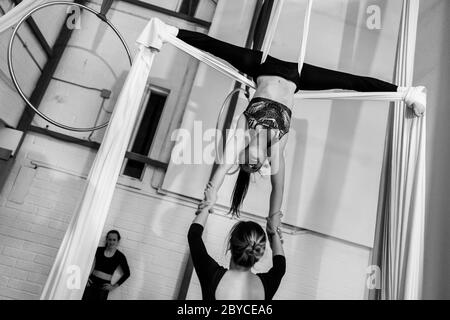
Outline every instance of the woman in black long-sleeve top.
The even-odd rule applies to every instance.
[[[116,230],[110,230],[106,236],[106,246],[98,248],[95,255],[94,265],[94,269],[89,277],[88,282],[83,295],[82,300],[107,300],[109,292],[117,288],[129,278],[130,274],[130,270],[125,255],[117,249],[120,239],[120,233]],[[112,275],[119,266],[121,267],[123,274],[119,280],[114,284],[111,283]]]
[[[285,273],[286,263],[279,230],[281,211],[272,215],[267,219],[267,232],[272,250],[273,267],[267,272],[255,274],[251,272],[251,268],[264,255],[266,243],[266,234],[260,225],[251,221],[240,221],[232,228],[228,245],[231,255],[229,269],[222,267],[208,254],[202,239],[202,235],[209,212],[210,206],[200,210],[192,223],[188,233],[188,240],[193,263],[201,285],[203,300],[271,300],[275,294]]]

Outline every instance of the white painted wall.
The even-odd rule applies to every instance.
[[[40,71],[27,52],[18,37],[22,39],[32,53],[39,65],[43,67],[47,59],[45,54],[34,38],[28,26],[24,23],[19,30],[14,42],[12,64],[15,71],[17,80],[25,95],[29,97],[35,86],[40,75]],[[25,103],[21,99],[14,86],[9,73],[7,63],[7,52],[8,46],[13,30],[11,29],[0,33],[0,119],[11,127],[15,127],[18,123],[23,112]],[[4,1],[1,5],[5,11],[9,8],[8,4],[11,1]]]
[[[36,11],[32,16],[46,40],[50,47],[53,47],[63,23],[67,23],[65,17],[68,12],[71,13],[73,12],[68,10],[70,7],[66,5],[52,5]],[[51,23],[49,23],[49,16],[52,17]],[[74,2],[72,0],[67,2]]]
[[[48,90],[44,97],[40,108],[42,112],[59,122],[74,127],[91,127],[105,123],[109,118],[129,69],[129,64],[126,52],[121,42],[111,29],[90,13],[86,13],[81,16],[81,29],[75,30],[55,74],[59,78],[97,89],[107,89],[112,91],[111,97],[102,105],[102,99],[98,90],[90,90],[58,81],[52,81]],[[179,91],[183,88],[190,58],[179,53],[172,46],[165,46],[155,61],[155,67],[152,71],[149,83],[161,86],[171,91],[162,119],[166,120],[174,111]],[[135,41],[151,17],[159,17],[167,22],[180,27],[193,28],[180,19],[167,17],[158,13],[143,9],[136,10],[136,6],[123,2],[115,2],[107,16],[121,33],[130,50],[133,58],[137,50]],[[35,118],[33,124],[80,138],[93,141],[101,142],[105,129],[94,132],[69,132],[50,124],[39,118]],[[95,10],[100,11],[100,2],[96,1],[89,4]],[[157,135],[164,135],[169,125],[165,125],[158,130]],[[176,125],[177,117],[172,118]],[[165,124],[170,124],[172,121],[164,121]],[[174,61],[173,65],[168,63]]]
[[[23,46],[18,37],[22,38],[33,56],[36,60],[40,68],[44,67],[47,60],[45,53],[32,34],[27,24],[23,23],[19,30],[14,42],[12,60],[13,67],[16,74],[17,80],[25,95],[29,98],[41,73],[39,69],[34,62]],[[18,94],[14,86],[9,73],[7,65],[7,50],[9,42],[14,28],[12,28],[0,34],[0,67],[0,119],[12,127],[17,126],[24,109],[25,103]],[[64,17],[67,6],[51,6],[35,12],[32,17],[40,29],[50,47],[54,44]],[[1,5],[5,9],[9,9],[8,3],[12,1],[3,1]],[[52,23],[48,23],[48,16],[52,16]]]

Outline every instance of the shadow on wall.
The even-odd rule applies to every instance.
[[[305,152],[307,144],[308,138],[308,120],[293,118],[291,122],[291,128],[290,130],[295,142],[295,148],[293,148],[295,153],[293,157],[294,161],[293,168],[289,171],[295,173],[297,179],[289,179],[289,184],[286,190],[286,196],[285,203],[287,203],[286,211],[294,213],[299,212],[298,203],[297,199],[301,198],[302,190],[302,180],[304,176],[305,164]]]

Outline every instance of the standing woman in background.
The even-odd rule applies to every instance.
[[[117,288],[129,278],[130,274],[130,270],[125,255],[117,249],[121,236],[117,230],[110,230],[106,236],[106,247],[99,247],[96,252],[93,266],[93,270],[90,275],[83,295],[82,300],[107,300],[109,292]],[[112,276],[119,265],[121,267],[123,274],[121,278],[113,285],[111,282]]]

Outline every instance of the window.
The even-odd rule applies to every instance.
[[[198,6],[199,4],[199,0],[182,0],[182,2],[180,6],[179,13],[182,13],[192,17],[194,17]]]
[[[150,95],[143,115],[131,149],[130,151],[141,155],[148,156],[158,125],[168,94],[168,93],[160,89],[152,88],[150,90]],[[142,178],[146,164],[133,160],[126,160],[126,164],[122,174],[128,176],[138,179]]]

